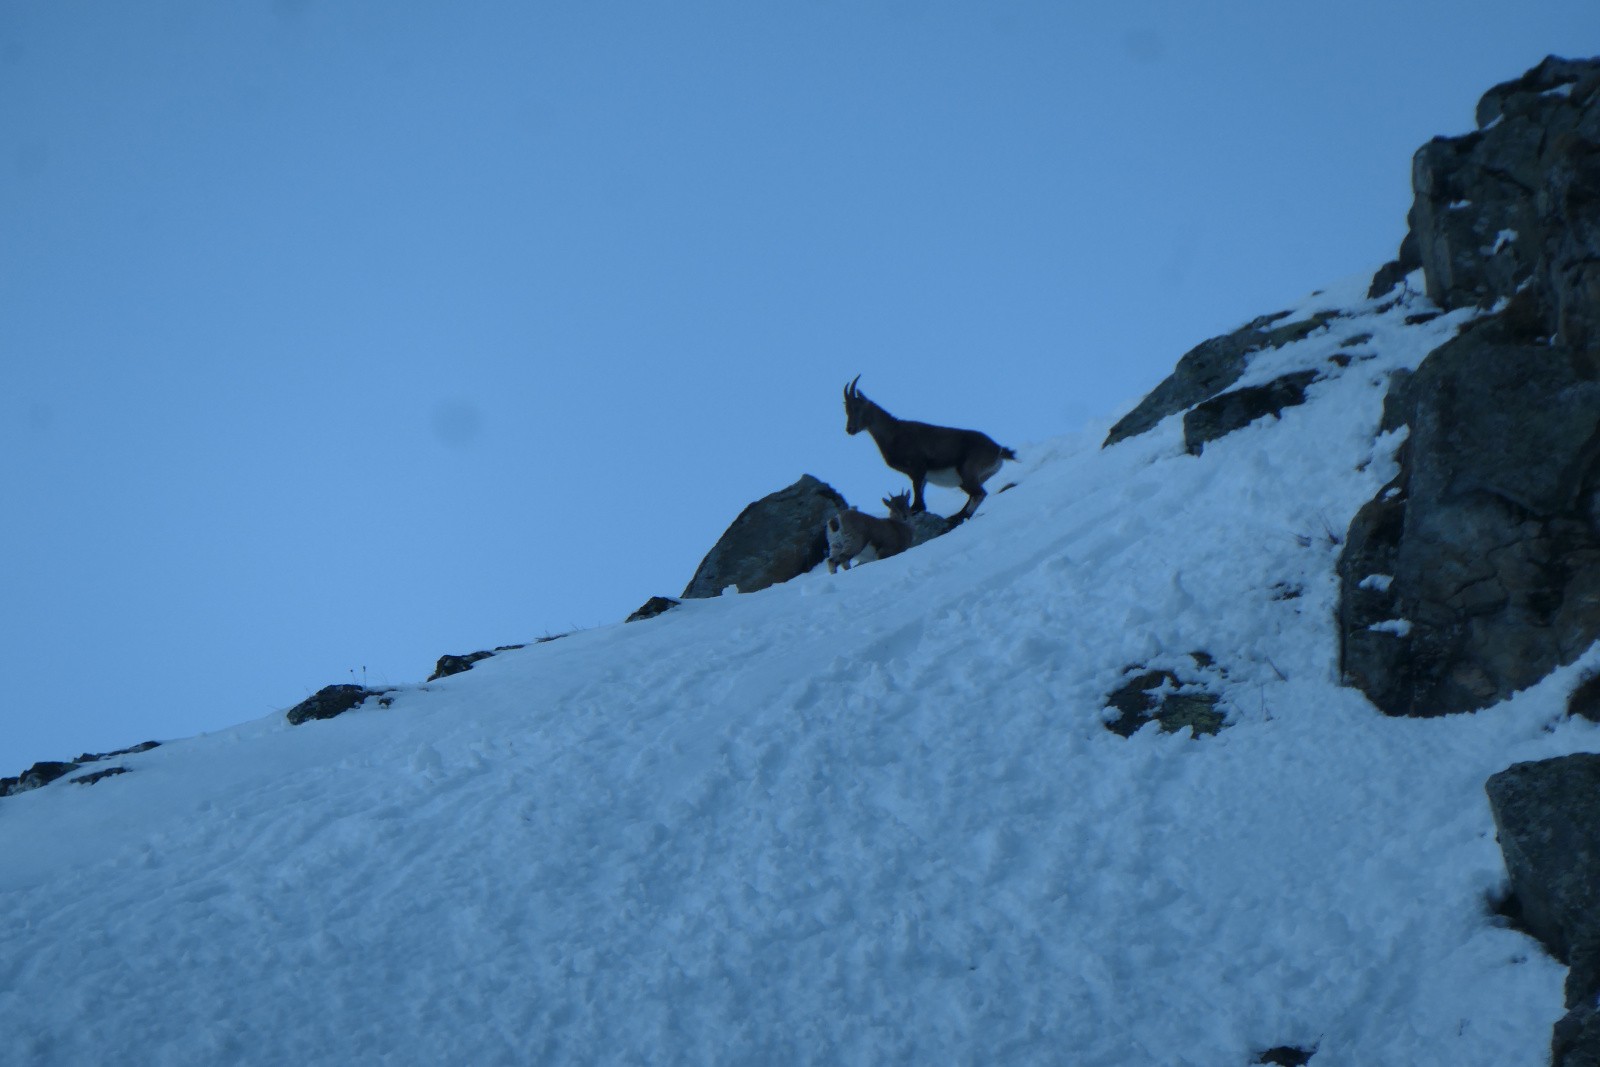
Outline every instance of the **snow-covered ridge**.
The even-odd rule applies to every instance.
[[[1399,434],[1377,434],[1387,375],[1416,365],[1472,314],[1427,316],[1425,299],[1366,300],[1364,277],[1307,299],[1294,316],[1339,311],[1324,330],[1256,356],[1241,386],[1315,368],[1306,402],[1186,453],[1179,417],[1103,451],[1104,427],[1024,447],[1018,488],[990,497],[974,521],[912,552],[830,577],[824,569],[755,594],[689,602],[659,618],[504,653],[437,683],[400,688],[391,704],[293,728],[279,715],[127,757],[128,772],[86,788],[59,782],[0,802],[0,1027],[16,1064],[86,1063],[113,1047],[134,1063],[833,1063],[1246,1064],[1277,1045],[1316,1050],[1314,1066],[1542,1064],[1550,1025],[1561,1013],[1561,968],[1490,913],[1505,877],[1481,783],[1508,763],[1594,747],[1594,726],[1561,716],[1561,700],[1587,659],[1484,714],[1428,720],[1387,719],[1338,681],[1333,616],[1338,533],[1392,475]],[[1106,699],[1132,666],[1169,667],[1198,649],[1211,656],[1226,727],[1213,737],[1106,730]]]

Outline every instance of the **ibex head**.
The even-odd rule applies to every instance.
[[[860,374],[844,388],[844,402],[847,415],[846,433],[853,436],[866,428],[867,410],[872,403],[857,390]]]
[[[912,513],[911,504],[911,493],[907,490],[893,496],[882,498],[882,502],[887,507],[890,518],[901,521],[909,521]]]

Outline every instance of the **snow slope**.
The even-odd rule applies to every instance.
[[[1481,783],[1510,762],[1600,747],[1594,725],[1562,718],[1562,697],[1592,656],[1488,712],[1433,720],[1388,720],[1336,681],[1334,538],[1392,472],[1397,434],[1375,439],[1386,373],[1418,362],[1462,323],[1464,312],[1407,327],[1423,297],[1381,311],[1357,281],[1307,300],[1296,315],[1340,307],[1346,314],[1299,343],[1260,356],[1243,385],[1309,366],[1328,371],[1305,404],[1185,455],[1178,418],[1105,452],[1096,431],[1019,448],[1018,489],[991,496],[975,521],[911,553],[830,577],[824,570],[756,594],[689,603],[655,620],[589,631],[480,662],[471,672],[402,690],[393,704],[291,729],[279,715],[122,759],[131,772],[85,788],[65,781],[0,801],[0,1040],[12,1064],[929,1064],[1246,1065],[1271,1046],[1317,1047],[1313,1066],[1542,1065],[1565,971],[1489,912],[1505,877]],[[1216,658],[1203,681],[1223,697],[1230,725],[1214,737],[1107,731],[1105,701],[1132,664],[1192,669],[1193,649]],[[1340,350],[1365,355],[1342,370],[1327,358]]]

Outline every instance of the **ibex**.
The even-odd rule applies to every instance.
[[[953,525],[970,517],[987,494],[982,484],[999,470],[1004,461],[1017,459],[1013,450],[1001,446],[983,433],[897,419],[858,391],[859,374],[844,390],[848,434],[854,435],[864,429],[869,432],[888,466],[910,477],[914,496],[911,511],[925,512],[924,487],[928,480],[939,486],[962,488],[969,501],[951,521]]]
[[[839,567],[849,570],[851,561],[871,546],[879,560],[904,551],[912,545],[913,531],[909,523],[909,494],[904,492],[893,497],[884,498],[883,502],[889,509],[889,518],[878,518],[852,508],[830,516],[826,525],[826,536],[829,548],[827,560],[830,574],[836,573]]]

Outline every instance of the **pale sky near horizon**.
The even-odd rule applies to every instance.
[[[981,429],[1015,449],[1119,413],[1156,384],[1189,346],[1391,258],[1405,230],[1411,154],[1430,137],[1468,132],[1478,96],[1550,55],[1600,55],[1600,7],[1589,1],[1282,4],[798,3],[151,3],[0,2],[0,501],[1,776],[38,761],[216,729],[285,708],[330,682],[421,682],[437,657],[618,621],[652,594],[678,595],[703,555],[745,504],[810,472],[865,506],[902,485],[865,438],[846,438],[839,391],[850,377],[895,415]]]

